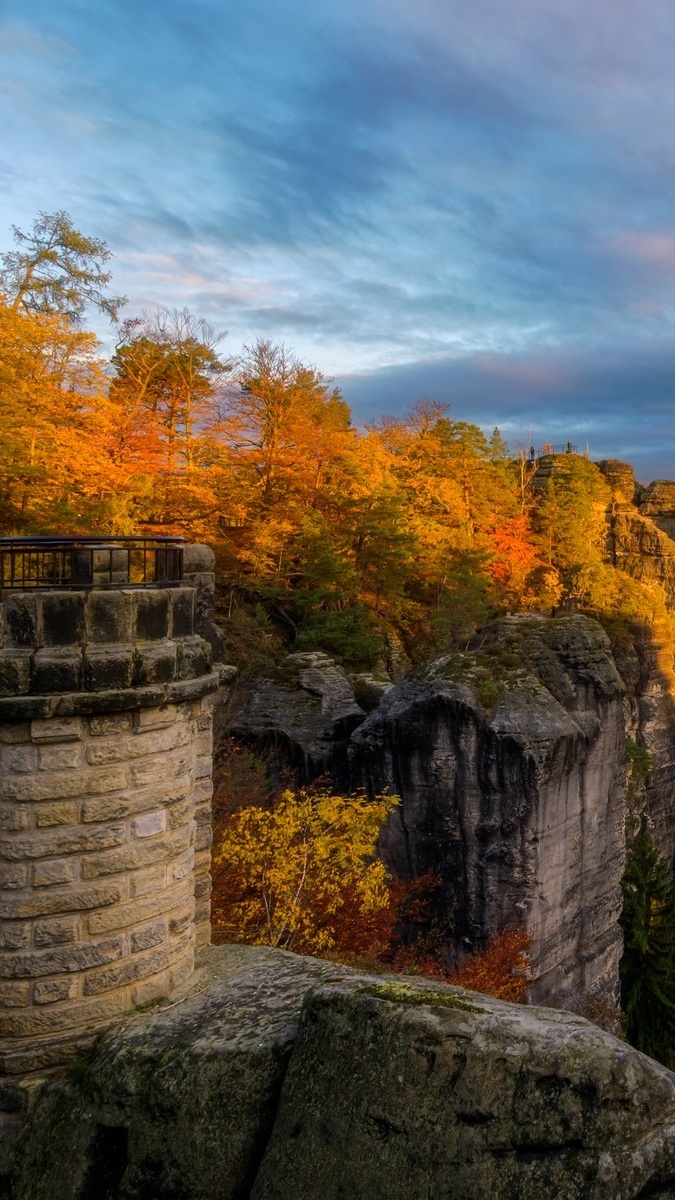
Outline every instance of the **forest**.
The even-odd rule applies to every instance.
[[[323,648],[351,669],[374,669],[399,654],[418,662],[446,644],[462,647],[487,620],[506,611],[549,611],[574,607],[608,618],[644,608],[644,594],[605,562],[605,513],[612,494],[590,460],[575,453],[556,456],[544,482],[526,447],[510,448],[496,429],[489,435],[439,402],[413,397],[407,414],[357,426],[341,393],[312,365],[302,363],[282,344],[263,338],[233,354],[205,320],[184,310],[164,309],[119,319],[124,298],[109,295],[108,247],[79,233],[66,213],[40,214],[29,233],[14,230],[14,248],[2,254],[0,277],[0,534],[172,533],[215,546],[230,659],[250,669],[293,648]],[[116,346],[108,359],[83,318],[94,307],[114,322]],[[648,603],[660,609],[662,599],[655,593]]]
[[[79,233],[66,212],[41,213],[28,233],[15,228],[13,245],[0,259],[0,534],[179,534],[215,547],[227,660],[249,678],[293,649],[323,649],[350,671],[383,671],[424,661],[445,650],[469,648],[489,622],[503,613],[578,610],[597,617],[611,632],[638,615],[672,634],[672,619],[658,583],[645,588],[608,562],[606,514],[613,501],[610,485],[586,455],[508,446],[497,428],[489,434],[436,401],[412,397],[407,413],[357,426],[343,396],[316,366],[303,363],[284,344],[263,338],[235,352],[198,314],[167,308],[120,318],[125,298],[111,295],[107,245]],[[216,909],[220,921],[227,886],[235,889],[230,904],[242,906],[235,935],[322,953],[336,944],[364,952],[351,935],[370,911],[373,935],[386,945],[403,904],[424,904],[420,894],[391,891],[393,883],[373,874],[372,854],[389,798],[366,812],[330,794],[282,792],[271,807],[248,783],[241,792],[253,802],[227,814],[234,854]],[[634,966],[625,985],[632,1011],[645,1001],[631,992],[654,945],[643,929],[656,920],[662,957],[655,986],[666,998],[659,1044],[675,1054],[675,896],[666,865],[648,857],[629,895],[641,897],[635,913]],[[267,838],[281,847],[280,896],[289,890],[290,847],[305,846],[302,870],[308,881],[307,832],[326,809],[315,843],[325,874],[307,886],[313,923],[295,905],[294,919],[303,936],[289,942],[287,914],[261,934],[242,850]],[[514,986],[512,966],[523,967],[527,946],[518,931],[507,931],[464,981],[515,999],[524,992],[523,970]],[[115,349],[108,358],[84,318],[94,310],[107,314],[115,330]],[[337,823],[343,831],[340,845],[325,842],[325,832]],[[332,862],[342,882],[331,889],[326,863]],[[402,947],[388,961],[406,968]],[[346,875],[345,851],[359,842]],[[226,843],[215,867],[228,859]],[[242,751],[232,749],[231,768]]]

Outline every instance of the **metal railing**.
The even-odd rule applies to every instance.
[[[186,540],[179,537],[79,537],[75,536],[57,537],[0,537],[0,590],[71,589],[79,590],[127,587],[162,587],[179,586],[183,577],[183,550]]]

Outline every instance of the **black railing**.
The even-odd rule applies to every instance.
[[[126,587],[166,587],[179,585],[183,577],[183,548],[186,539],[176,537],[8,537],[0,538],[0,590],[51,589],[98,589]]]

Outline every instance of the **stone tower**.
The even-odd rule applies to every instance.
[[[178,989],[192,974],[196,946],[209,940],[212,737],[211,699],[220,679],[211,666],[213,644],[219,641],[212,614],[213,556],[207,547],[182,545],[180,539],[16,540],[0,545],[2,642],[0,652],[0,1073],[18,1074],[60,1062],[125,1011]]]

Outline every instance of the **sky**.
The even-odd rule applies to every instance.
[[[499,429],[512,445],[573,442],[593,457],[631,460],[642,482],[675,474],[675,5],[667,0],[303,0],[0,0],[0,249],[10,248],[12,224],[28,230],[38,212],[65,209],[79,229],[111,247],[114,290],[129,296],[126,317],[163,305],[185,307],[226,333],[222,351],[233,355],[260,336],[279,341],[339,383],[357,422],[402,413],[420,396],[448,404],[451,417]]]

